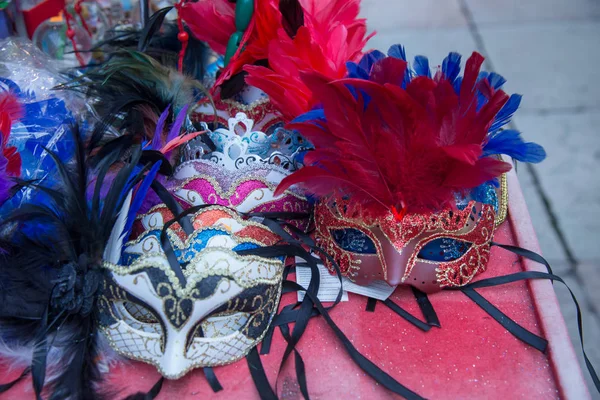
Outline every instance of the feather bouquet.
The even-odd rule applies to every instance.
[[[148,172],[148,167],[138,167],[142,151],[140,146],[133,148],[128,159],[111,182],[105,178],[107,171],[118,158],[118,154],[110,154],[99,161],[97,169],[91,170],[86,148],[78,130],[75,126],[72,130],[75,148],[72,165],[63,162],[56,153],[47,151],[56,164],[59,186],[51,187],[37,181],[20,182],[18,189],[25,188],[44,193],[48,199],[47,203],[25,204],[5,217],[2,223],[0,246],[4,251],[0,258],[0,350],[2,358],[16,364],[29,363],[35,392],[38,400],[47,380],[52,390],[51,399],[102,399],[97,386],[101,378],[99,367],[100,345],[97,328],[97,299],[103,278],[102,262],[107,242],[112,230],[130,226],[137,213],[137,208],[122,208],[132,200],[132,190],[137,187],[136,198],[144,198],[150,182],[154,179],[159,163]],[[90,197],[87,193],[88,184],[94,187]]]
[[[476,52],[467,60],[463,77],[459,77],[461,56],[453,52],[445,59],[440,70],[432,76],[426,57],[416,57],[414,70],[409,69],[402,46],[392,46],[387,57],[379,52],[368,53],[359,63],[348,63],[349,77],[335,82],[318,73],[302,73],[302,81],[322,104],[290,125],[316,146],[305,158],[306,167],[284,179],[278,189],[277,194],[294,184],[300,183],[313,193],[322,196],[333,193],[348,197],[374,213],[435,211],[454,204],[455,194],[463,194],[509,170],[512,166],[494,156],[504,153],[521,161],[538,162],[544,159],[545,153],[539,145],[524,142],[517,132],[499,129],[507,123],[518,106],[520,95],[509,96],[499,88],[505,80],[497,74],[479,73],[484,58]]]

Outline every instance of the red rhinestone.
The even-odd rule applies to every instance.
[[[66,32],[67,37],[70,39],[74,38],[75,34],[74,30],[70,29],[69,28]]]

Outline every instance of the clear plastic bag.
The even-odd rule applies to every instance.
[[[8,145],[16,147],[21,157],[22,165],[20,179],[33,180],[51,185],[56,178],[56,164],[46,150],[50,150],[59,156],[63,161],[68,162],[73,154],[74,142],[70,132],[75,121],[75,117],[85,110],[85,102],[75,94],[52,89],[63,81],[56,64],[27,40],[11,38],[0,42],[0,91],[10,91],[17,96],[24,107],[24,115],[20,120],[13,123]],[[9,210],[18,207],[25,202],[44,202],[43,198],[33,198],[33,191],[22,190],[4,204],[0,210],[3,215]],[[38,193],[38,197],[44,194]]]

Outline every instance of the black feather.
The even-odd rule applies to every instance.
[[[221,92],[220,94],[222,99],[228,99],[233,97],[239,93],[246,85],[245,81],[246,71],[241,72],[236,74],[231,77],[226,81],[221,84]],[[268,68],[268,59],[263,59],[255,62],[254,65],[261,66]]]
[[[161,9],[152,15],[145,26],[141,32],[140,39],[138,45],[138,51],[145,52],[151,40],[158,31],[159,31],[163,24],[166,15],[174,8],[171,6]]]
[[[244,88],[245,84],[245,77],[247,74],[246,70],[236,74],[235,74],[221,85],[221,99],[228,99],[233,97],[237,94]]]
[[[160,115],[169,105],[178,112],[183,106],[196,103],[206,92],[202,85],[197,81],[180,74],[176,70],[165,67],[148,55],[133,51],[114,52],[108,61],[101,65],[88,68],[85,74],[59,86],[59,89],[76,91],[85,94],[90,100],[100,120],[95,126],[91,141],[90,150],[108,141],[106,133],[112,130],[118,135],[131,134],[135,136],[138,143],[152,139]],[[168,123],[173,123],[172,116]]]
[[[287,34],[293,39],[296,35],[299,28],[304,25],[304,12],[299,0],[280,0],[279,5],[279,9],[281,13],[282,17],[282,25]]]
[[[50,386],[51,400],[66,399],[102,399],[98,387],[101,377],[97,362],[98,356],[96,303],[103,278],[102,259],[104,250],[127,194],[137,182],[141,181],[148,166],[139,168],[142,151],[139,145],[131,146],[124,162],[120,146],[105,151],[92,171],[88,152],[78,130],[73,128],[75,148],[71,163],[63,162],[56,154],[46,150],[56,164],[60,189],[47,187],[44,182],[17,182],[21,187],[45,193],[49,199],[47,204],[26,204],[8,215],[0,225],[2,254],[0,261],[0,334],[4,343],[20,348],[33,346],[31,369],[34,391],[39,399],[45,386],[49,349],[55,349],[58,358],[53,360],[55,378]],[[120,169],[111,183],[105,179],[106,172],[118,161]],[[95,180],[92,203],[88,203],[87,186]]]

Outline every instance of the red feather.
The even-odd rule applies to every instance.
[[[347,61],[356,61],[361,57],[363,49],[370,36],[366,36],[366,25],[364,20],[358,18],[360,0],[336,0],[330,1],[300,0],[304,13],[304,25],[298,28],[293,39],[284,28],[277,29],[276,34],[261,48],[268,49],[269,68],[246,65],[244,70],[248,72],[246,82],[263,90],[269,97],[272,102],[288,121],[311,109],[320,97],[314,94],[302,79],[302,74],[316,72],[325,77],[327,81],[343,78],[347,71],[345,65]]]
[[[9,135],[12,122],[21,118],[24,112],[23,107],[20,103],[15,95],[10,92],[2,92],[0,95],[0,131],[5,138],[5,143],[8,136]]]
[[[222,71],[213,88],[213,94],[218,98],[219,94],[216,89],[224,82],[233,76],[241,72],[246,65],[253,65],[260,60],[267,60],[269,55],[268,51],[270,42],[277,38],[278,32],[282,27],[282,16],[279,10],[279,0],[254,0],[254,12],[251,22],[244,35],[236,53],[232,58],[228,66]]]
[[[306,156],[304,160],[309,169],[296,172],[284,180],[278,190],[300,183],[309,190],[320,195],[336,194],[340,190],[355,201],[359,201],[371,213],[394,208],[417,212],[434,210],[453,205],[456,193],[465,192],[509,170],[511,165],[494,158],[482,156],[482,148],[489,126],[508,97],[504,92],[489,87],[480,89],[476,81],[483,58],[476,53],[468,60],[460,95],[456,94],[451,83],[441,73],[432,78],[416,77],[403,90],[401,84],[406,66],[404,61],[387,58],[376,63],[371,72],[371,81],[356,79],[342,79],[332,82],[322,74],[301,74],[302,81],[314,96],[321,100],[326,120],[291,125],[315,145],[316,150]],[[477,112],[477,99],[480,94],[488,97],[486,104]],[[365,108],[364,96],[368,96],[369,100]]]
[[[5,92],[0,94],[0,130],[2,139],[0,144],[2,149],[3,156],[7,159],[6,174],[10,176],[19,176],[21,169],[21,158],[15,147],[7,147],[11,132],[12,122],[21,118],[24,113],[24,108],[15,95],[9,92]]]
[[[204,41],[216,52],[220,54],[225,54],[227,43],[231,35],[236,31],[235,24],[235,4],[227,0],[201,0],[194,2],[185,2],[181,12],[181,16],[193,35],[198,39]]]

